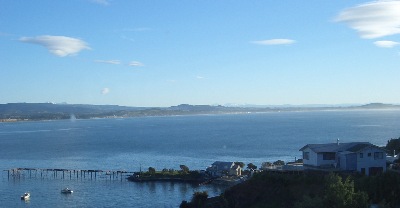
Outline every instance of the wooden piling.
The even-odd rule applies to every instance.
[[[68,171],[69,173],[69,179],[71,180],[75,178],[77,179],[81,178],[82,179],[96,180],[100,179],[111,180],[116,180],[120,179],[121,181],[124,179],[123,175],[130,172],[119,170],[86,170],[64,169],[52,169],[30,168],[13,168],[3,171],[7,171],[7,177],[8,179],[12,178],[16,179],[17,178],[32,178],[39,177],[43,179],[45,178],[58,179],[64,179],[62,180],[68,179]],[[61,173],[59,173],[62,172],[62,176]]]

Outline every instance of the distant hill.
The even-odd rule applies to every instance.
[[[292,111],[305,111],[328,110],[361,110],[384,109],[400,109],[400,105],[385,104],[379,103],[374,103],[358,106],[336,107],[303,107],[297,106],[253,107],[229,107],[218,105],[214,106],[210,105],[196,105],[182,104],[177,106],[165,107],[132,107],[113,105],[98,105],[76,104],[33,103],[9,103],[7,104],[0,104],[0,121],[38,120],[47,120],[70,119],[71,117],[79,119],[97,118],[120,117],[156,116],[186,115],[207,114],[249,113],[273,112]]]
[[[143,108],[128,107],[115,105],[97,105],[75,104],[64,104],[42,103],[10,103],[6,104],[0,104],[0,119],[34,120],[64,119],[68,119],[72,116],[83,118],[87,118],[99,116],[100,117],[112,116],[115,112],[128,111],[135,111],[143,109]]]
[[[368,104],[360,106],[360,108],[375,109],[384,109],[399,108],[400,106],[398,105],[389,104],[377,103],[371,103],[369,104]]]

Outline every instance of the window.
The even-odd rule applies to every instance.
[[[308,160],[309,160],[309,152],[303,152],[303,159]]]
[[[363,153],[360,153],[360,158],[363,158]]]
[[[368,157],[371,157],[371,153],[368,153]]]
[[[327,152],[323,153],[323,160],[335,160],[335,153],[333,152]]]
[[[375,152],[374,154],[374,158],[375,160],[379,159],[383,159],[383,152]]]

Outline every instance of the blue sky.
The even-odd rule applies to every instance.
[[[113,104],[129,106],[169,106],[183,103],[194,104],[255,104],[259,105],[304,104],[342,104],[378,102],[400,104],[400,1],[362,1],[350,0],[328,1],[313,0],[273,1],[228,1],[224,0],[184,1],[176,0],[162,1],[144,0],[140,1],[118,0],[50,0],[28,1],[0,0],[0,103],[25,102],[59,102],[90,104]]]

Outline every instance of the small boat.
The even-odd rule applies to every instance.
[[[73,192],[72,190],[68,188],[65,188],[61,190],[61,193],[68,194],[74,193]]]
[[[25,193],[21,196],[21,200],[29,200],[30,198],[30,194],[31,193],[27,192]]]

